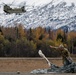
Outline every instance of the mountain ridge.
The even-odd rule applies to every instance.
[[[1,26],[6,26],[6,27],[10,26],[10,27],[15,25],[16,23],[19,24],[20,24],[20,23],[24,25],[24,27],[28,29],[31,28],[35,28],[40,26],[44,28],[45,27],[49,27],[53,30],[55,30],[61,28],[67,27],[69,31],[76,31],[76,7],[74,3],[73,3],[69,6],[67,6],[67,3],[63,1],[60,2],[56,5],[55,5],[52,3],[51,2],[43,6],[33,7],[31,10],[24,13],[20,15],[12,14],[5,14],[5,13],[2,15],[0,15],[1,18],[0,23]],[[3,18],[4,17],[6,18]]]

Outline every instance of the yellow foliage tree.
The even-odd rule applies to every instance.
[[[24,28],[22,24],[21,23],[18,27],[18,37],[21,38],[25,36],[25,33]]]

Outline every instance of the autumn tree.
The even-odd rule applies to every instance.
[[[5,41],[4,37],[1,33],[0,31],[0,56],[4,56],[4,41]]]
[[[22,24],[19,24],[17,32],[18,37],[21,38],[25,37],[25,33],[24,28]]]
[[[73,52],[75,45],[76,36],[76,32],[69,32],[67,38],[68,43],[68,47],[71,53],[73,54]]]

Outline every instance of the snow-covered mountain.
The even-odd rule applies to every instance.
[[[0,25],[3,26],[13,26],[17,24],[18,23],[19,25],[19,23],[23,24],[25,28],[29,29],[30,28],[35,28],[40,26],[43,27],[50,27],[52,30],[61,28],[66,29],[66,28],[70,31],[74,30],[75,32],[76,30],[76,7],[74,3],[72,3],[69,7],[66,2],[62,1],[58,2],[60,3],[55,4],[55,2],[51,2],[45,5],[39,6],[33,6],[29,7],[29,6],[27,7],[25,3],[25,8],[27,12],[20,14],[22,15],[10,14],[0,13]],[[0,5],[0,9],[2,9],[3,5]],[[22,4],[21,2],[20,5]]]

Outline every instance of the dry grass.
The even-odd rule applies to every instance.
[[[49,68],[45,60],[43,59],[0,59],[0,72],[14,72],[18,71],[25,72],[29,72],[35,69],[38,69]],[[58,59],[51,59],[53,60],[50,59],[51,62],[59,66],[63,65],[62,64],[62,61]]]

